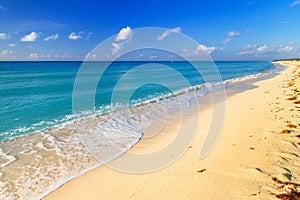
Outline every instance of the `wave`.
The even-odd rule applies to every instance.
[[[25,134],[33,133],[39,131],[45,131],[50,129],[54,127],[63,126],[70,124],[88,117],[105,115],[106,114],[129,107],[131,108],[140,106],[161,101],[172,97],[176,97],[180,95],[186,94],[190,92],[197,92],[197,96],[203,96],[209,93],[209,90],[216,88],[219,86],[225,85],[225,87],[229,87],[230,84],[234,84],[245,81],[255,79],[271,74],[280,69],[282,69],[282,66],[278,64],[274,64],[273,72],[270,70],[263,73],[259,73],[251,75],[229,79],[221,82],[212,82],[200,84],[179,89],[175,91],[164,93],[151,94],[146,97],[133,100],[130,101],[129,105],[123,105],[118,103],[109,105],[102,105],[95,108],[95,111],[85,111],[78,113],[68,114],[61,118],[56,119],[48,121],[43,120],[37,123],[32,124],[31,126],[27,126],[21,127],[3,132],[0,135],[2,141],[7,139],[11,139]]]

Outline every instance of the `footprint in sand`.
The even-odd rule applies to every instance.
[[[285,189],[288,189],[286,193],[283,193],[275,195],[278,199],[287,200],[299,200],[300,198],[300,193],[298,192],[296,192],[297,187],[299,187],[300,186],[299,184],[288,181],[283,181],[279,179],[276,177],[272,177],[272,179],[277,185],[278,183],[280,189],[283,190],[284,190],[285,187],[288,187]]]
[[[200,169],[202,170],[198,170],[197,172],[202,173],[206,171],[206,169]]]
[[[294,104],[300,104],[300,100],[296,101],[295,100]]]
[[[293,131],[286,129],[285,129],[281,131],[281,134],[289,134]]]
[[[293,96],[294,97],[287,98],[287,100],[297,100],[297,97]]]
[[[286,194],[279,194],[275,196],[279,199],[286,200],[299,200],[300,198],[300,193],[295,191],[296,190],[291,189],[291,192],[290,192]]]
[[[293,124],[288,124],[287,127],[290,128],[297,128],[297,126]]]

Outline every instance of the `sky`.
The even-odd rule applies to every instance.
[[[199,48],[209,53],[214,60],[270,60],[284,58],[300,57],[300,28],[299,24],[300,14],[300,0],[186,0],[182,1],[176,0],[169,1],[165,0],[109,0],[105,1],[97,0],[73,1],[67,0],[42,0],[0,0],[0,61],[22,61],[47,60],[51,61],[62,60],[82,60],[101,42],[112,36],[121,37],[137,28],[150,27],[159,27],[171,29],[168,34],[179,32],[192,38],[199,43]],[[111,46],[113,55],[122,47],[116,43]],[[164,59],[159,55],[151,55],[153,59]]]

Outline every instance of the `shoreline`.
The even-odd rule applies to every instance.
[[[9,196],[22,194],[40,199],[53,192],[58,188],[76,178],[81,176],[94,169],[102,166],[102,164],[92,156],[79,137],[89,130],[99,123],[106,119],[101,116],[91,116],[76,122],[72,120],[61,126],[55,126],[48,130],[21,136],[4,142],[2,146],[3,151],[9,155],[7,156],[3,154],[8,159],[11,154],[15,160],[10,164],[6,162],[2,171],[6,174],[13,176],[13,180],[17,180],[13,187],[9,186],[9,176],[2,176],[5,190],[3,192],[3,196]],[[143,146],[133,153],[137,154],[147,153],[154,152],[159,148],[162,149],[175,137],[177,131],[175,127],[181,123],[174,117],[167,121],[168,125],[164,128],[170,128],[165,130],[160,134],[146,140],[143,138],[143,144],[151,145],[151,148]],[[270,78],[277,73],[276,67],[261,72],[234,78],[222,81],[227,89],[228,94],[238,93],[252,87],[251,83],[261,79]],[[210,95],[207,94],[205,84],[201,84],[177,91],[175,95],[169,96],[173,98],[179,97],[180,98],[195,91],[200,92],[201,104],[202,109],[208,105]],[[163,121],[160,115],[154,114],[158,116],[158,120],[155,116],[155,124],[145,128],[142,133],[147,133],[146,129],[152,129]],[[194,111],[190,106],[191,113],[186,114],[186,119],[191,119],[199,112]],[[207,87],[212,87],[214,93],[219,93],[218,84],[208,84]],[[22,170],[24,165],[35,166],[37,167],[29,172]],[[146,105],[141,105],[136,108],[137,113],[143,113]],[[178,106],[175,104],[170,108],[176,111],[172,116],[177,116]],[[30,186],[30,190],[23,188],[25,184]],[[190,101],[189,105],[195,105],[194,100]],[[40,173],[39,169],[47,169]],[[14,189],[15,188],[20,188],[22,192]],[[128,146],[125,152],[132,148]],[[11,150],[10,146],[17,147]],[[118,127],[118,131],[122,129],[122,127]],[[156,149],[152,147],[155,143]],[[130,132],[132,130],[125,128]],[[137,132],[141,132],[139,128]],[[133,152],[132,149],[129,153]],[[202,93],[206,95],[202,96]]]
[[[266,77],[269,77],[273,72],[276,76],[276,68],[271,68],[260,72],[252,74],[245,75],[243,76],[226,79],[221,82],[215,82],[211,85],[210,83],[202,83],[195,85],[183,88],[178,89],[174,91],[176,93],[170,93],[162,94],[161,96],[155,97],[152,99],[148,99],[147,102],[139,102],[132,107],[139,107],[143,106],[148,103],[158,102],[172,97],[177,97],[185,94],[190,92],[203,90],[204,92],[208,88],[213,88],[217,86],[215,85],[221,84],[225,84],[223,85],[229,84],[234,85],[237,83],[242,83],[247,82],[251,83],[253,81],[255,82]],[[35,134],[41,132],[46,132],[52,129],[59,128],[63,127],[70,124],[74,124],[88,118],[92,118],[95,114],[93,113],[85,115],[79,116],[78,118],[72,117],[72,113],[69,113],[61,118],[59,123],[55,123],[52,121],[46,121],[46,123],[50,123],[50,125],[40,129],[33,130],[29,132],[21,132],[21,134],[13,137],[2,140],[0,142],[3,142],[20,138],[21,137],[27,137],[28,135]],[[97,113],[96,111],[96,116],[99,117],[104,116],[110,113],[105,111],[104,113]],[[22,129],[32,129],[32,126],[29,126]],[[261,61],[245,61],[248,62],[263,62]],[[4,131],[5,134],[13,130]],[[232,62],[230,61],[216,61],[219,62]],[[65,118],[73,118],[69,121]],[[41,122],[32,124],[35,126]],[[207,96],[207,93],[203,94]],[[235,62],[240,62],[238,61],[232,61]],[[64,60],[60,62],[65,62]],[[123,60],[119,62],[124,62]],[[22,128],[17,128],[18,130]],[[30,62],[32,61],[27,61]],[[52,61],[55,62],[57,61]],[[72,62],[74,61],[69,61]],[[143,62],[145,61],[140,61]],[[182,61],[177,61],[180,62]],[[240,89],[243,90],[245,89]]]
[[[201,121],[204,125],[199,132],[192,145],[180,159],[172,165],[157,172],[141,175],[121,173],[111,169],[106,166],[101,166],[83,175],[68,182],[44,198],[47,199],[114,199],[118,198],[127,199],[131,197],[147,199],[152,199],[159,196],[163,198],[171,197],[177,199],[189,197],[193,199],[201,198],[208,199],[244,198],[244,199],[265,197],[270,198],[275,197],[269,193],[278,194],[275,180],[286,181],[284,173],[279,173],[279,177],[275,177],[273,170],[267,165],[272,165],[278,156],[273,154],[274,146],[281,146],[281,137],[287,135],[279,134],[272,134],[279,125],[278,118],[283,128],[283,123],[280,118],[275,110],[279,105],[288,103],[281,94],[284,90],[277,82],[282,82],[285,77],[292,76],[287,72],[292,71],[292,67],[288,67],[278,75],[272,78],[252,83],[256,88],[244,91],[228,97],[227,108],[224,131],[219,142],[211,154],[203,160],[199,160],[199,151],[209,123],[210,108],[206,109],[199,113]],[[147,141],[141,141],[128,152],[143,153],[153,150],[153,143],[156,148],[162,148],[161,144],[167,143],[178,125],[178,120],[172,120],[166,127],[162,134],[154,137]],[[249,102],[249,97],[258,94],[254,102]],[[249,128],[249,121],[259,121]],[[225,185],[222,191],[218,191],[220,185]],[[249,154],[248,159],[242,158],[244,154]],[[239,116],[240,111],[244,111],[245,116]],[[233,180],[239,180],[244,184],[238,184]],[[262,167],[256,160],[264,162]],[[247,145],[242,143],[243,139],[247,141]],[[286,156],[286,154],[279,153],[278,155]],[[184,123],[188,126],[188,119]],[[241,132],[248,132],[242,135]],[[223,154],[231,158],[226,158]],[[280,63],[287,64],[285,61]],[[232,123],[236,121],[240,123]]]

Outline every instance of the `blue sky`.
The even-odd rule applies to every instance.
[[[105,1],[87,0],[83,1],[55,0],[48,1],[28,0],[0,0],[0,60],[82,60],[98,44],[107,38],[120,32],[123,28],[132,29],[144,27],[163,27],[182,32],[196,40],[204,49],[208,49],[215,60],[270,60],[279,58],[300,57],[300,28],[299,24],[300,14],[300,0],[209,0],[189,0],[181,1],[153,0],[149,1],[143,0],[109,0]]]

